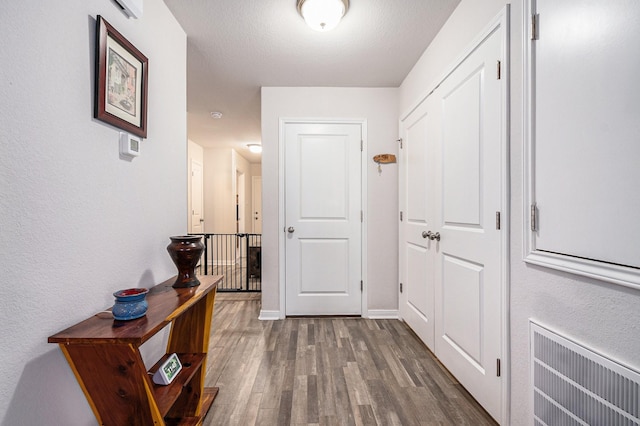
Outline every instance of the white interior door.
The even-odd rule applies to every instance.
[[[431,350],[435,352],[434,339],[434,267],[435,257],[429,250],[436,246],[428,237],[428,232],[435,227],[435,184],[437,161],[437,139],[433,133],[437,128],[434,122],[430,98],[409,115],[401,124],[402,139],[400,153],[400,207],[402,216],[400,224],[400,281],[402,285],[399,308],[401,318],[414,330]]]
[[[253,219],[252,223],[252,232],[255,234],[262,234],[262,180],[261,176],[252,176],[252,215]]]
[[[287,123],[285,127],[285,224],[286,315],[302,315],[361,314],[361,128],[361,124]]]
[[[499,80],[496,71],[496,63],[502,59],[502,34],[499,30],[485,40],[440,86],[433,95],[439,106],[434,109],[442,130],[440,135],[442,150],[440,197],[440,237],[435,272],[436,287],[435,298],[436,356],[487,411],[497,419],[501,417],[501,378],[497,376],[497,361],[502,355],[502,235],[496,223],[496,214],[502,211],[503,181],[503,101],[504,79]]]
[[[204,232],[203,205],[203,167],[202,163],[192,159],[190,164],[191,172],[191,195],[190,199],[191,203],[190,209],[191,215],[191,226],[190,233],[196,234]]]

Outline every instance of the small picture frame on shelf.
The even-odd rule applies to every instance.
[[[147,103],[148,59],[134,46],[98,14],[96,26],[96,39],[95,100],[94,117],[111,125],[143,138],[147,137]]]

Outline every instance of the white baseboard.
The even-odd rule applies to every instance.
[[[281,311],[275,311],[261,310],[259,316],[258,320],[268,321],[279,320],[281,319],[280,312]]]
[[[372,319],[399,319],[399,315],[398,310],[369,310],[365,318]],[[282,319],[280,311],[261,310],[258,319],[263,321],[278,320]]]
[[[398,310],[368,310],[367,314],[367,318],[372,319],[399,319],[399,314]]]

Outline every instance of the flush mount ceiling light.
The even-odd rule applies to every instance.
[[[262,151],[262,146],[259,144],[248,144],[247,146],[252,153],[261,153]]]
[[[324,32],[329,31],[337,26],[341,19],[347,11],[349,6],[349,0],[297,0],[297,10],[304,19],[308,26],[317,31]]]
[[[221,112],[213,111],[215,112],[211,112],[210,114],[213,119],[221,119],[223,115]]]

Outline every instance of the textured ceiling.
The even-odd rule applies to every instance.
[[[319,33],[308,28],[297,12],[295,0],[164,0],[187,34],[188,42],[187,76],[188,80],[188,135],[191,140],[205,147],[233,147],[250,162],[260,162],[260,156],[249,152],[245,144],[260,141],[260,86],[390,87],[397,88],[461,0],[350,0],[350,8],[337,28],[327,33]],[[224,114],[221,120],[213,120],[210,111],[219,111]]]

